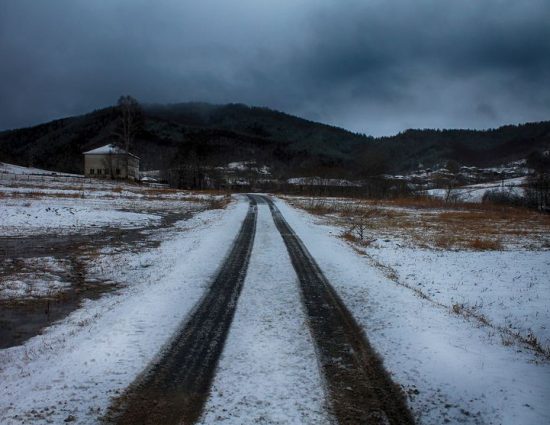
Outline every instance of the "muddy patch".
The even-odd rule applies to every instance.
[[[109,280],[88,276],[86,263],[80,258],[74,257],[64,261],[54,263],[54,267],[46,268],[43,261],[35,264],[18,259],[8,262],[7,267],[2,269],[3,286],[12,282],[22,282],[23,286],[16,287],[13,293],[4,293],[5,297],[0,300],[0,349],[22,344],[28,339],[38,334],[45,328],[57,321],[62,319],[79,307],[85,299],[97,299],[102,295],[120,288],[121,284]],[[42,269],[40,287],[33,286],[29,276],[37,274],[37,268]],[[57,286],[52,283],[63,283]]]
[[[104,228],[92,234],[67,234],[61,235],[47,234],[28,237],[0,237],[0,349],[22,344],[30,338],[41,333],[43,329],[62,319],[81,306],[85,299],[96,299],[108,292],[121,288],[123,284],[92,275],[88,272],[89,266],[107,249],[111,252],[137,252],[158,247],[160,243],[159,232],[173,226],[176,222],[189,219],[196,211],[186,211],[179,213],[163,213],[161,221],[153,225],[136,228]]]
[[[77,253],[82,255],[105,247],[135,249],[153,248],[158,246],[160,241],[148,237],[155,231],[171,227],[178,221],[187,220],[192,217],[193,212],[163,214],[160,223],[142,227],[130,228],[105,227],[92,232],[88,228],[88,233],[68,234],[47,234],[24,237],[0,237],[0,260],[5,259],[40,257],[46,256],[67,257]]]
[[[40,298],[40,299],[0,301],[0,349],[23,344],[28,339],[41,333],[43,329],[62,319],[78,308],[79,308],[84,299],[96,299],[105,293],[115,290],[121,286],[111,281],[90,281],[83,287],[77,289],[73,287],[56,298]]]

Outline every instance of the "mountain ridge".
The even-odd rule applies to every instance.
[[[550,121],[512,125],[486,130],[453,130],[410,129],[392,136],[375,138],[330,125],[319,123],[267,108],[235,104],[212,104],[200,102],[169,104],[143,104],[143,122],[136,137],[133,149],[142,159],[142,167],[146,169],[174,167],[188,155],[199,155],[203,161],[216,165],[238,160],[251,160],[268,165],[282,175],[316,174],[355,176],[385,172],[401,172],[453,160],[465,165],[490,166],[524,158],[533,151],[550,148]],[[118,116],[116,107],[106,107],[86,114],[63,118],[30,127],[0,132],[0,160],[17,164],[51,168],[66,172],[82,172],[82,151],[112,142]]]

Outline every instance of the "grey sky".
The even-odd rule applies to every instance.
[[[409,128],[486,128],[507,124],[550,119],[550,0],[355,0],[161,0],[0,0],[0,129],[15,128],[88,111],[115,103],[120,94],[130,94],[144,102],[208,101],[217,103],[238,102],[273,108],[368,134],[387,135]]]

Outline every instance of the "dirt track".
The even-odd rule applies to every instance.
[[[193,423],[198,419],[209,393],[209,388],[231,324],[245,277],[254,240],[257,214],[256,200],[251,199],[249,209],[236,240],[210,288],[179,332],[166,347],[159,360],[155,363],[115,402],[105,420],[106,423],[127,424],[166,424]]]
[[[258,202],[268,202],[275,224],[283,238],[300,282],[302,300],[305,306],[311,331],[314,338],[320,363],[327,387],[332,413],[340,424],[413,424],[414,421],[400,390],[393,382],[384,368],[380,359],[370,345],[364,333],[325,277],[322,272],[301,241],[286,221],[271,199],[261,196],[254,196]]]

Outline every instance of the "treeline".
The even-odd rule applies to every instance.
[[[533,152],[527,159],[527,166],[533,170],[532,174],[528,179],[527,184],[526,195],[527,201],[530,206],[542,211],[550,212],[550,152],[546,151],[547,152]]]

